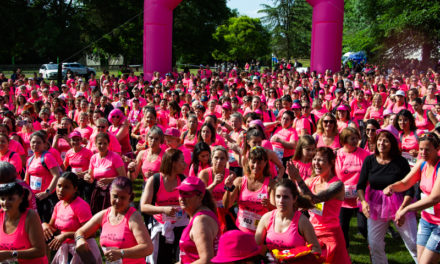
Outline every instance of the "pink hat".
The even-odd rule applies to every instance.
[[[178,129],[174,128],[167,128],[165,131],[164,135],[166,136],[170,136],[179,138],[180,136],[180,131]]]
[[[265,127],[262,121],[258,119],[257,120],[253,120],[249,123],[249,127],[251,127],[255,125],[258,125],[264,132],[265,128]]]
[[[203,194],[205,193],[206,189],[205,183],[199,178],[197,177],[188,177],[183,181],[182,181],[180,185],[177,187],[175,189],[186,192],[198,191]]]
[[[366,90],[368,91],[365,91],[366,96],[368,93],[368,95],[372,95],[372,92],[370,90]]]
[[[114,109],[109,113],[108,120],[111,124],[112,122],[113,124],[112,119],[114,116],[118,116],[120,118],[120,122],[121,122],[125,121],[125,117],[126,118],[122,111],[118,109]]]
[[[232,109],[232,107],[230,103],[228,102],[226,102],[222,104],[222,108],[224,108],[230,110]]]
[[[382,129],[377,130],[376,133],[377,134],[378,134],[383,131],[386,131],[392,134],[396,139],[399,144],[400,142],[399,133],[397,129],[392,125],[388,125],[388,126]]]
[[[301,105],[297,103],[295,103],[292,105],[292,109],[301,109]]]
[[[260,109],[256,109],[254,112],[257,114],[258,114],[262,115],[263,113]]]
[[[225,233],[220,237],[219,242],[217,255],[210,262],[217,263],[223,263],[232,262],[245,259],[256,256],[260,253],[261,247],[257,245],[255,239],[254,235],[238,230],[233,230]]]
[[[324,94],[325,93],[324,90],[321,90],[317,93],[320,94]]]
[[[81,132],[75,131],[74,131],[70,133],[69,136],[70,139],[74,137],[80,137],[81,138],[82,137],[80,133]]]
[[[348,106],[344,105],[340,105],[335,109],[338,111],[350,111]]]
[[[383,112],[383,115],[384,117],[388,115],[393,114],[393,112],[391,110],[387,109],[386,108]]]

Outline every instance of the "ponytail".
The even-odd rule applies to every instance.
[[[213,212],[216,214],[217,214],[217,208],[216,203],[215,203],[212,195],[210,191],[205,191],[204,197],[203,197],[202,201],[202,205],[207,207]]]

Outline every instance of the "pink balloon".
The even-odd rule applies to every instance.
[[[143,51],[143,64],[144,80],[151,80],[154,71],[158,71],[162,74],[172,71],[172,37],[173,15],[173,11],[182,0],[144,0],[144,28]]]
[[[342,46],[343,23],[344,11],[344,0],[307,0],[309,4],[313,7],[313,12],[311,46],[311,71],[315,70],[320,73],[324,73],[328,69],[332,70],[332,72],[338,72],[341,66]]]

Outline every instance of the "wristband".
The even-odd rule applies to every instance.
[[[235,189],[235,185],[230,186],[232,187],[227,187],[225,184],[224,189],[225,190],[227,190],[225,191],[231,192]]]
[[[122,259],[125,254],[124,250],[122,249],[120,250],[121,256]]]
[[[75,238],[75,242],[77,242],[79,240],[84,238],[85,237],[81,235],[76,237]]]

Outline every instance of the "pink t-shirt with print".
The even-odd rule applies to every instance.
[[[111,151],[109,151],[105,157],[101,158],[99,153],[94,154],[91,158],[89,170],[93,171],[93,175],[96,180],[103,178],[110,178],[119,176],[116,169],[124,166],[123,160],[118,154]]]

